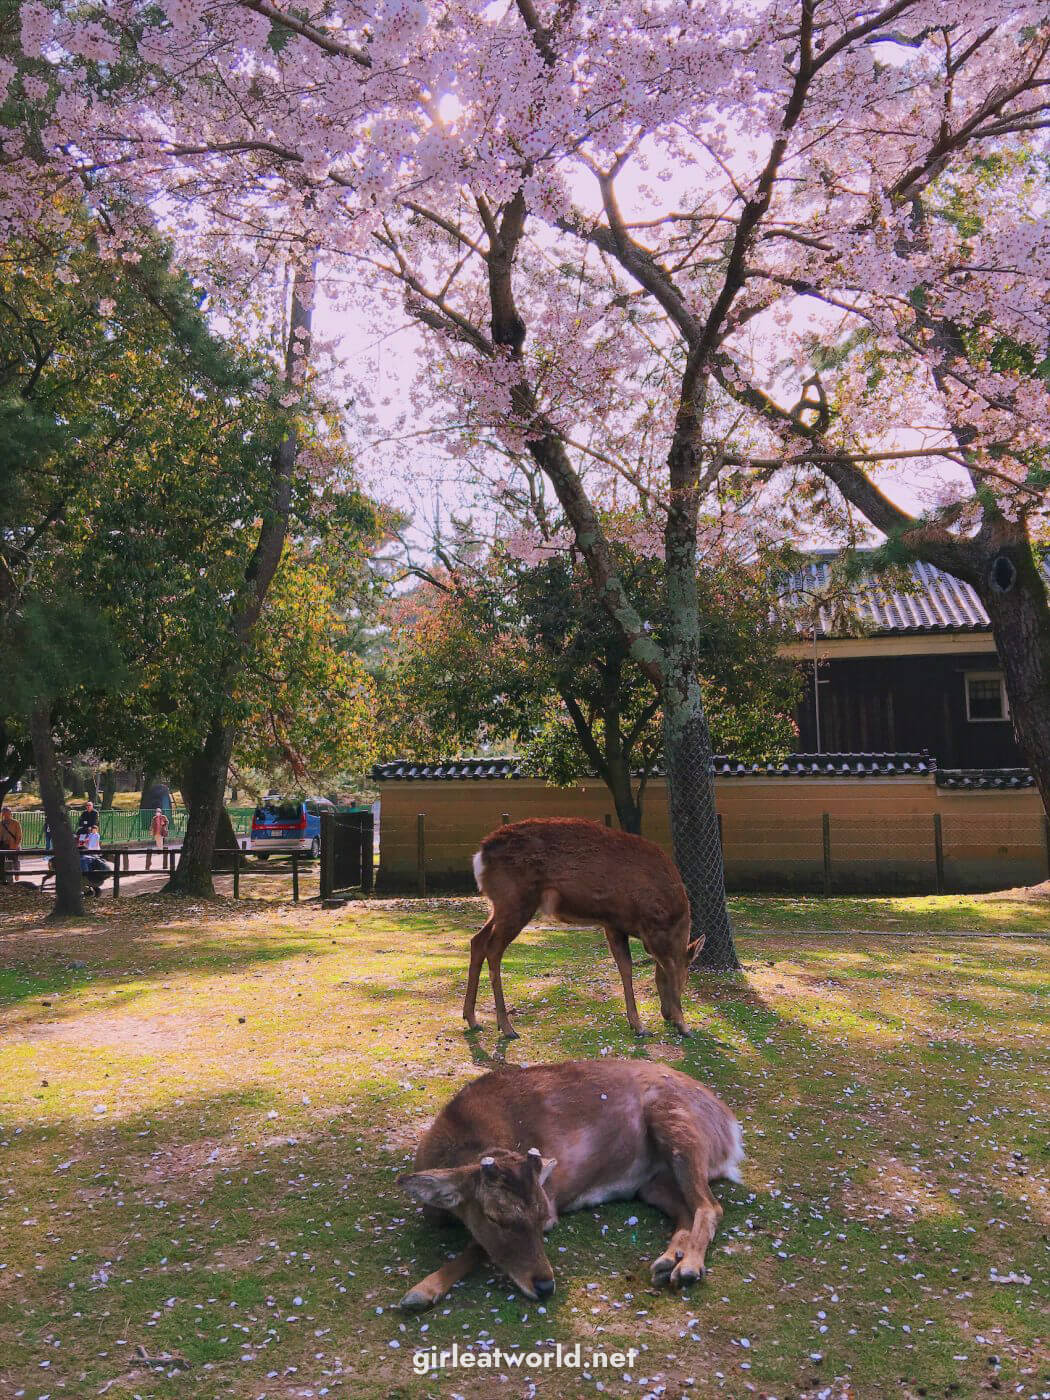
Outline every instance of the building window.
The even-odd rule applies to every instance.
[[[1002,721],[1009,718],[1008,704],[1003,675],[997,672],[972,672],[965,675],[967,719],[972,722]]]

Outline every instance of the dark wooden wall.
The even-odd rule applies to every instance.
[[[1026,760],[1015,740],[1011,721],[977,722],[967,721],[964,676],[966,671],[995,671],[1000,669],[995,652],[870,658],[830,658],[819,665],[821,752],[906,752],[927,749],[942,768],[978,768],[1026,766]],[[816,752],[812,666],[806,666],[806,692],[796,716],[800,732],[798,747],[800,752]]]

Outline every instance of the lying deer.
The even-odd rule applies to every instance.
[[[664,1018],[687,1035],[681,1005],[689,964],[702,946],[703,936],[689,943],[690,911],[687,893],[675,865],[659,847],[646,839],[579,818],[529,819],[500,827],[485,837],[473,860],[475,880],[492,907],[490,917],[472,940],[463,1016],[471,1030],[478,1028],[475,1009],[482,962],[488,962],[499,1028],[504,1037],[516,1038],[504,1001],[500,970],[503,953],[538,910],[562,923],[601,923],[622,980],[629,1025],[638,1035],[643,1031],[634,996],[629,938],[636,935],[654,960],[656,983]]]
[[[670,1216],[675,1229],[667,1248],[650,1266],[653,1283],[683,1286],[705,1277],[705,1254],[723,1213],[708,1184],[719,1177],[737,1181],[743,1153],[741,1127],[731,1111],[708,1089],[680,1071],[649,1061],[594,1060],[502,1069],[471,1082],[448,1103],[419,1143],[413,1173],[398,1177],[398,1184],[434,1218],[458,1217],[472,1237],[467,1249],[409,1290],[400,1306],[418,1310],[430,1307],[487,1257],[532,1300],[554,1292],[554,1276],[544,1249],[543,1234],[556,1224],[559,1213],[637,1196]]]

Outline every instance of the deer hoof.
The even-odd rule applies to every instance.
[[[680,1263],[673,1271],[670,1277],[670,1283],[672,1287],[685,1288],[697,1282],[702,1282],[706,1274],[706,1269],[702,1266],[684,1265]]]
[[[675,1260],[664,1254],[656,1259],[650,1267],[651,1282],[655,1286],[661,1286],[667,1284],[675,1268]]]
[[[500,1033],[503,1038],[509,1040],[513,1040],[519,1038],[518,1032],[512,1027],[509,1027],[503,1030],[502,1028]]]
[[[404,1295],[399,1304],[400,1308],[407,1311],[420,1311],[428,1309],[433,1306],[437,1300],[417,1286]]]

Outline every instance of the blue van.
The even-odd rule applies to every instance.
[[[270,794],[259,804],[253,813],[249,850],[264,860],[270,853],[298,851],[317,859],[320,853],[321,813],[327,812],[335,813],[336,807],[325,798],[286,799]]]

